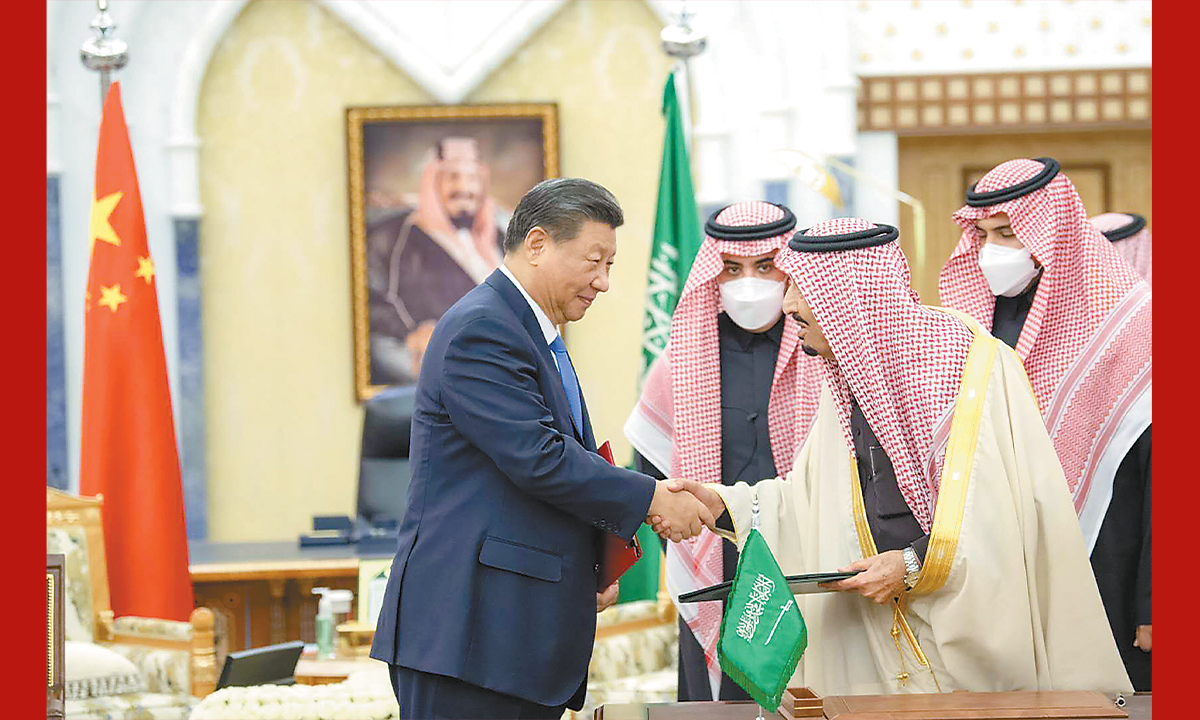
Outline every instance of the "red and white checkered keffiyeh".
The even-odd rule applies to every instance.
[[[1111,483],[1116,467],[1107,448],[1125,443],[1122,457],[1140,433],[1123,422],[1127,414],[1148,426],[1151,379],[1151,292],[1149,286],[1091,223],[1072,181],[1060,172],[1045,186],[1017,198],[985,207],[962,206],[952,217],[964,229],[960,241],[942,271],[939,284],[942,304],[968,313],[990,330],[996,303],[977,261],[984,240],[974,223],[1002,212],[1008,215],[1014,233],[1044,269],[1016,347],[1036,395],[1076,504],[1089,548],[1093,544],[1111,495]],[[980,193],[1000,190],[1030,179],[1044,168],[1040,161],[1021,159],[1004,162],[985,175],[975,187]],[[1089,505],[1088,498],[1098,478],[1097,502]],[[1103,457],[1104,472],[1097,473]]]
[[[774,252],[785,246],[793,231],[789,230],[778,236],[759,240],[735,241],[706,237],[698,250],[672,319],[670,340],[665,351],[647,373],[637,408],[626,427],[626,434],[640,451],[645,440],[638,433],[650,434],[649,422],[661,437],[671,438],[670,475],[706,482],[722,482],[721,429],[721,383],[717,316],[720,310],[717,278],[724,268],[722,254],[748,258]],[[782,475],[790,471],[795,456],[815,416],[822,376],[819,361],[801,352],[796,320],[786,316],[768,405],[768,430],[777,471]],[[667,580],[672,597],[724,581],[722,539],[705,529],[699,537],[667,547]],[[721,617],[720,602],[676,604],[705,653],[715,700],[721,675],[716,653]],[[755,227],[783,219],[783,209],[769,202],[753,201],[731,205],[716,216],[716,222],[726,226]]]
[[[1152,285],[1152,236],[1148,229],[1144,227],[1133,235],[1114,241],[1113,245],[1117,250],[1138,272],[1148,285]],[[1132,217],[1123,213],[1105,213],[1091,218],[1091,224],[1103,233],[1108,233],[1127,226],[1133,221]]]
[[[909,265],[897,242],[842,251],[798,252],[786,247],[776,258],[776,264],[789,275],[810,307],[836,359],[824,362],[849,452],[853,452],[850,418],[852,394],[892,463],[900,491],[923,530],[930,531],[953,408],[973,335],[960,318],[920,305],[912,288]],[[820,223],[801,234],[806,237],[826,237],[855,233],[878,226],[859,218],[840,218]]]

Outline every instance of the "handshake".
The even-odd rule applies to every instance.
[[[705,526],[715,531],[716,519],[725,512],[724,502],[718,494],[695,480],[671,479],[657,482],[645,522],[662,538],[676,543],[697,536]]]

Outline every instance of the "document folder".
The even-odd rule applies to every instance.
[[[598,577],[597,591],[601,592],[610,586],[641,557],[642,551],[636,537],[629,544],[622,538],[609,532],[605,538]],[[609,441],[605,441],[598,449],[597,453],[611,464],[616,465]]]
[[[832,582],[849,578],[862,571],[857,570],[845,572],[825,572],[786,576],[790,590],[794,594],[805,594],[834,591],[819,587],[819,583]],[[684,603],[723,600],[728,596],[732,586],[732,581],[727,581],[715,585],[679,595],[679,602]]]

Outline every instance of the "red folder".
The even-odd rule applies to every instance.
[[[597,592],[602,592],[610,586],[642,556],[642,550],[635,536],[630,544],[616,534],[608,533],[605,538],[598,576]],[[610,443],[606,440],[598,449],[597,453],[611,464],[615,465]]]

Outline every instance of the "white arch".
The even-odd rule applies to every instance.
[[[563,5],[564,0],[539,0],[514,3],[513,11],[500,26],[494,28],[483,43],[472,51],[465,63],[449,72],[394,31],[367,3],[360,0],[315,0],[318,4],[330,12],[442,103],[459,103],[517,49]],[[170,165],[171,213],[174,217],[198,217],[202,212],[199,196],[198,157],[199,143],[196,126],[200,90],[210,60],[220,42],[246,4],[247,0],[225,0],[211,3],[203,19],[193,31],[180,34],[190,37],[181,55],[175,76],[166,145]],[[662,14],[661,2],[651,3],[657,14]]]

